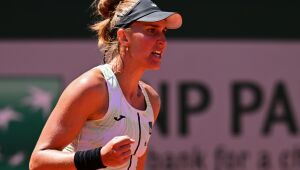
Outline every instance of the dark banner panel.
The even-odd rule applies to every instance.
[[[238,39],[243,38],[250,39],[300,39],[300,22],[298,22],[300,15],[300,2],[284,1],[233,1],[206,0],[198,1],[184,0],[161,1],[155,0],[163,10],[178,11],[184,16],[184,24],[181,30],[168,32],[170,38],[187,38],[189,39],[208,38],[226,39],[231,38]],[[66,0],[60,1],[56,0],[48,1],[39,1],[35,0],[21,1],[10,1],[6,0],[0,2],[0,39],[40,38],[93,38],[94,34],[87,28],[93,21],[91,5],[94,0],[76,1]]]

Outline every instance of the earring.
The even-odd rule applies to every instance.
[[[128,52],[129,48],[127,47],[126,46],[125,51]]]

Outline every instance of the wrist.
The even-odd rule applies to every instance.
[[[74,163],[77,170],[93,170],[107,167],[103,164],[102,160],[101,151],[101,147],[97,148],[83,151],[77,151],[74,156]]]

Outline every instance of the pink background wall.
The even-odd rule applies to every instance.
[[[151,142],[151,146],[147,167],[149,169],[172,170],[176,169],[239,170],[258,170],[262,169],[269,170],[293,170],[300,169],[300,105],[300,80],[299,76],[300,68],[300,43],[296,42],[228,41],[170,41],[160,70],[148,72],[144,75],[144,80],[151,84],[160,92],[161,84],[165,82],[170,93],[167,97],[169,104],[162,107],[168,107],[167,118],[169,132],[166,136],[159,130],[160,123],[156,124]],[[77,41],[18,41],[0,42],[0,76],[51,75],[58,75],[62,77],[66,84],[86,70],[99,64],[102,59],[94,41]],[[233,111],[232,106],[234,102],[232,96],[234,84],[246,82],[252,84],[259,89],[262,96],[260,105],[247,114],[243,114],[241,120],[241,133],[235,137],[231,129]],[[199,105],[204,99],[198,91],[189,91],[188,96],[188,101],[182,101],[179,95],[179,88],[182,83],[189,85],[193,83],[207,87],[211,101],[205,110],[189,114],[187,118],[188,126],[188,133],[183,136],[178,132],[180,119],[179,103],[186,102],[191,106]],[[291,109],[292,121],[296,126],[296,132],[291,134],[289,128],[290,124],[286,122],[272,124],[269,135],[262,134],[262,130],[269,115],[269,110],[273,105],[277,117],[287,114],[286,106]],[[248,105],[255,100],[252,91],[245,90],[242,94],[243,98],[242,103]],[[279,93],[278,85],[282,86],[287,104],[283,103],[273,95]]]

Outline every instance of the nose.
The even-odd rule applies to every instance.
[[[161,34],[161,35],[157,41],[158,44],[160,48],[165,48],[167,44],[166,38],[165,34]]]

